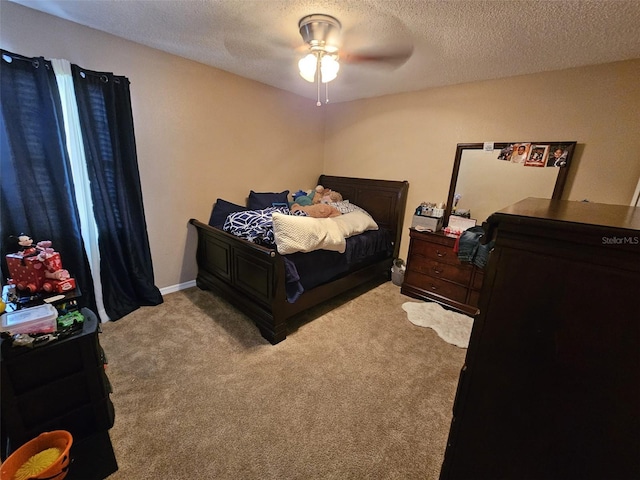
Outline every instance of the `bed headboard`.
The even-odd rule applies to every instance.
[[[398,258],[409,185],[407,181],[399,181],[368,179],[321,175],[317,184],[338,192],[347,200],[364,209],[371,214],[380,227],[390,230],[394,241],[394,258]]]

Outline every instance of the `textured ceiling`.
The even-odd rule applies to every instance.
[[[640,0],[563,1],[523,0],[238,0],[11,0],[16,3],[66,19],[307,97],[316,99],[316,88],[298,75],[296,66],[304,45],[298,30],[298,19],[312,13],[330,14],[339,19],[343,27],[343,49],[352,53],[367,54],[386,53],[390,46],[412,44],[412,56],[400,66],[378,62],[344,63],[336,80],[330,83],[330,101],[337,102],[427,88],[636,58],[640,58]]]

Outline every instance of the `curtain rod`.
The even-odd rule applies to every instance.
[[[30,63],[36,68],[39,68],[41,60],[43,61],[46,68],[51,68],[50,62],[42,57],[28,57],[10,52],[6,50],[1,50],[3,60],[7,61],[9,63],[14,60],[18,60]],[[7,60],[6,56],[7,57],[11,60]]]
[[[100,72],[93,71],[89,70],[77,66],[80,76],[84,78],[87,76],[97,77],[104,83],[109,83],[109,76],[111,76],[114,83],[119,84],[123,78],[124,79],[127,80],[127,78],[123,76],[118,76],[112,73]]]
[[[51,61],[43,58],[44,57],[33,57],[31,58],[2,49],[0,49],[0,53],[2,54],[2,58],[9,63],[13,60],[19,60],[31,63],[35,68],[39,68],[41,60],[47,69],[52,69]],[[118,84],[122,81],[130,82],[126,76],[119,76],[109,72],[99,72],[88,70],[76,65],[72,64],[78,68],[81,76],[88,76],[97,77],[104,83],[109,83],[109,76],[111,76],[114,83]],[[4,57],[7,57],[11,60],[8,60]]]

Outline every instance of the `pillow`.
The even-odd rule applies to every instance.
[[[209,221],[209,225],[218,228],[222,228],[228,215],[234,213],[248,210],[246,207],[232,203],[222,199],[218,198],[212,209],[211,215]]]
[[[372,217],[367,213],[361,210],[355,210],[355,211],[338,216],[331,219],[335,222],[344,238],[348,238],[354,235],[362,233],[369,230],[378,230],[379,227]]]
[[[365,210],[358,206],[352,203],[348,200],[337,202],[329,202],[328,204],[338,209],[342,213],[344,214],[359,210],[368,214]]]
[[[273,204],[284,204],[288,206],[288,199],[289,189],[279,193],[267,192],[255,192],[251,189],[248,199],[247,205],[249,210],[260,210],[275,206],[281,206]]]
[[[346,242],[334,218],[317,218],[273,213],[272,217],[275,241],[278,252],[283,255],[298,252],[309,252],[320,249],[344,253],[346,246]]]
[[[288,216],[289,212],[288,207],[270,207],[260,210],[250,210],[239,212],[229,214],[223,226],[223,230],[246,240],[263,245],[274,245],[274,236],[272,222],[272,213],[279,212]]]

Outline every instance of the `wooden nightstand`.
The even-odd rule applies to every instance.
[[[441,232],[421,232],[411,228],[409,252],[405,275],[401,290],[403,294],[420,299],[434,301],[461,312],[472,316],[476,314],[478,309],[479,296],[483,280],[483,270],[474,265],[460,262],[453,249],[456,239],[448,236]]]

